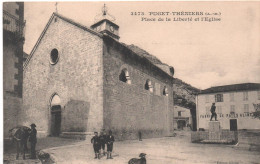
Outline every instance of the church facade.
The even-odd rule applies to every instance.
[[[143,138],[160,137],[170,135],[173,130],[173,93],[172,88],[173,76],[164,71],[147,59],[137,54],[119,41],[119,26],[107,19],[100,20],[89,28],[84,26],[54,12],[24,65],[23,106],[21,118],[22,124],[27,125],[33,122],[37,125],[39,136],[54,136],[75,134],[84,135],[95,131],[112,130],[117,139],[136,139],[141,132]]]

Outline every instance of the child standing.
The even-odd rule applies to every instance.
[[[113,137],[112,132],[110,129],[109,134],[107,137],[107,159],[113,159],[111,153],[112,155],[113,147],[113,143],[115,140],[114,139],[114,135]]]
[[[100,147],[100,152],[101,154],[101,149],[104,151],[102,152],[104,156],[105,154],[105,146],[106,140],[106,136],[107,135],[103,134],[103,132],[100,132],[100,136],[99,137],[101,146]]]
[[[95,159],[98,159],[96,158],[100,159],[99,153],[100,147],[100,140],[98,136],[98,132],[94,132],[94,136],[95,135],[91,140],[91,142],[93,145],[94,150],[95,154]]]

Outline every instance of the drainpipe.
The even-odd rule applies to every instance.
[[[196,114],[197,128],[197,132],[199,129],[199,111],[198,106],[199,108],[198,103],[198,93],[196,96]]]

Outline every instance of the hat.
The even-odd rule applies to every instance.
[[[34,127],[35,127],[37,126],[33,123],[29,126]]]

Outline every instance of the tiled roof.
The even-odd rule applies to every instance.
[[[237,84],[221,86],[212,87],[201,91],[200,94],[214,93],[223,92],[241,91],[258,90],[260,90],[260,83],[244,83],[240,84]]]

